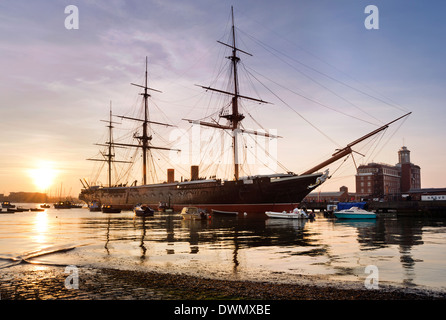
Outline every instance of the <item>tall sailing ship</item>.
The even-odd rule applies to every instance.
[[[123,119],[133,120],[142,123],[142,135],[133,137],[139,140],[138,144],[113,143],[111,131],[112,126],[111,113],[109,123],[110,135],[109,140],[106,144],[108,152],[101,161],[108,161],[109,175],[108,186],[91,186],[85,181],[84,187],[81,191],[79,198],[88,203],[94,200],[124,209],[131,209],[136,203],[143,203],[155,207],[161,202],[170,204],[176,211],[185,206],[193,206],[208,210],[218,210],[235,212],[260,213],[267,211],[274,211],[293,210],[313,190],[322,184],[329,176],[328,170],[320,173],[321,169],[353,152],[352,147],[362,141],[384,130],[392,123],[408,115],[399,118],[350,143],[346,147],[336,151],[331,158],[298,175],[292,172],[275,174],[257,175],[240,177],[240,161],[238,151],[239,137],[240,133],[253,134],[271,138],[278,138],[268,133],[246,130],[241,126],[244,116],[239,110],[240,100],[247,100],[254,101],[258,103],[268,103],[263,100],[243,95],[239,92],[238,65],[240,60],[239,54],[251,55],[236,46],[236,29],[234,23],[234,15],[232,10],[232,43],[217,42],[231,49],[232,53],[229,57],[233,87],[231,91],[227,91],[207,86],[199,86],[204,89],[230,97],[230,112],[220,113],[220,118],[227,119],[227,124],[220,124],[216,122],[195,121],[184,119],[192,123],[207,127],[223,130],[231,134],[232,142],[233,179],[224,180],[215,178],[202,180],[199,176],[199,166],[191,166],[191,177],[186,181],[174,181],[174,169],[168,169],[166,183],[147,184],[147,158],[151,149],[162,150],[175,150],[170,148],[151,145],[152,136],[148,129],[149,124],[170,125],[149,120],[148,100],[150,96],[149,91],[159,91],[148,86],[147,59],[146,57],[145,81],[143,85],[131,84],[142,88],[144,119],[119,116]],[[111,163],[116,161],[112,150],[114,146],[121,147],[134,147],[142,150],[142,185],[122,186],[113,186],[111,182]]]

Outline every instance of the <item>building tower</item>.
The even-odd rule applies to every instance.
[[[399,164],[410,163],[410,151],[406,148],[408,147],[404,146],[398,151],[398,156],[399,162],[398,162]]]
[[[370,163],[366,165],[360,165],[357,170],[356,179],[356,192],[360,197],[383,198],[390,200],[398,198],[402,193],[406,194],[411,189],[421,189],[421,180],[420,167],[410,162],[410,152],[406,146],[402,146],[398,153],[398,158],[399,162],[394,166],[381,163]]]
[[[421,182],[420,167],[411,163],[410,160],[410,152],[405,145],[398,151],[399,162],[398,162],[397,166],[401,168],[401,185],[400,183],[402,193],[407,192],[411,189],[417,189],[421,188]]]

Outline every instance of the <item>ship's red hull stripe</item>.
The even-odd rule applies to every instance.
[[[263,204],[205,204],[173,205],[173,209],[176,211],[181,211],[182,208],[187,206],[196,207],[208,210],[210,214],[212,209],[217,210],[233,212],[255,214],[264,214],[265,211],[274,211],[279,212],[286,211],[290,211],[297,207],[298,207],[298,203],[267,203]],[[123,209],[133,209],[127,205],[114,205],[114,207],[120,207]],[[158,207],[158,204],[149,204],[149,206],[155,209]]]

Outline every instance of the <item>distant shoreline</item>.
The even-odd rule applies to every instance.
[[[0,202],[7,201],[14,203],[52,203],[60,201],[68,200],[76,202],[82,202],[76,197],[72,197],[68,196],[64,197],[56,196],[58,197],[49,196],[45,193],[37,192],[10,192],[8,196],[4,195],[5,194],[0,194]]]

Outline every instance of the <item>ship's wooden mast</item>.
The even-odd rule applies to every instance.
[[[108,152],[107,156],[108,160],[108,186],[111,187],[111,185],[112,161],[115,155],[112,153],[113,149],[112,144],[110,143],[108,146]],[[108,129],[109,127],[109,141],[112,142],[113,137],[112,130],[113,129],[112,122],[112,114],[111,101],[110,103],[109,122]]]
[[[182,150],[160,147],[156,147],[149,144],[153,137],[149,134],[149,123],[171,127],[173,127],[173,125],[152,121],[149,120],[149,114],[148,99],[151,95],[147,92],[150,91],[148,90],[157,92],[162,93],[161,91],[148,87],[148,61],[146,56],[145,79],[145,85],[140,85],[132,83],[130,84],[132,85],[143,88],[145,92],[141,93],[144,99],[144,119],[141,119],[124,116],[117,116],[122,119],[126,119],[131,120],[138,121],[142,122],[142,135],[138,136],[134,135],[134,138],[138,139],[141,144],[137,145],[131,144],[117,143],[113,143],[113,145],[120,146],[142,148],[143,166],[142,170],[143,172],[143,185],[147,184],[147,160],[148,154],[150,149],[165,150],[169,150],[180,151]]]
[[[148,99],[150,95],[148,93],[149,88],[148,87],[148,62],[146,57],[145,80],[144,93],[142,93],[144,100],[144,112],[143,133],[141,137],[136,137],[142,142],[143,164],[143,185],[147,184],[147,154],[149,150],[149,142],[153,137],[148,135]]]
[[[226,58],[231,60],[233,76],[233,92],[216,89],[210,87],[200,86],[205,89],[225,94],[231,95],[232,99],[231,103],[232,107],[232,113],[230,114],[220,115],[220,117],[225,118],[230,122],[230,125],[226,126],[216,123],[212,123],[201,121],[196,122],[195,120],[183,119],[192,123],[197,123],[204,126],[212,127],[232,131],[233,149],[234,180],[238,180],[240,168],[238,153],[238,140],[237,135],[241,132],[255,134],[270,137],[278,137],[275,136],[255,131],[245,130],[240,128],[241,121],[245,118],[243,114],[239,113],[239,99],[246,99],[262,103],[269,103],[263,100],[245,96],[239,94],[239,85],[238,80],[237,65],[240,59],[237,55],[237,51],[250,56],[253,55],[236,47],[236,40],[234,16],[233,7],[231,7],[232,27],[231,34],[232,32],[232,44],[227,44],[217,40],[217,42],[232,49],[232,55]]]
[[[232,55],[230,58],[232,62],[233,70],[234,91],[234,95],[232,99],[232,121],[233,143],[234,175],[234,179],[237,180],[239,179],[239,171],[238,148],[238,144],[237,135],[239,127],[239,122],[243,120],[244,116],[238,112],[238,93],[239,95],[238,85],[237,64],[240,60],[237,56],[235,32],[234,17],[233,9],[231,6],[232,24],[232,30],[233,42]]]
[[[108,165],[108,187],[112,187],[112,163],[116,162],[121,163],[131,163],[127,161],[123,161],[115,160],[115,156],[113,148],[114,143],[113,142],[113,134],[112,130],[114,127],[112,125],[116,123],[112,121],[112,103],[110,100],[110,103],[109,120],[100,120],[100,121],[108,123],[107,127],[109,128],[109,141],[104,144],[98,144],[96,145],[103,146],[107,146],[108,148],[108,153],[104,154],[102,151],[101,153],[104,158],[105,159],[99,159],[91,158],[86,160],[95,161],[106,161]]]

